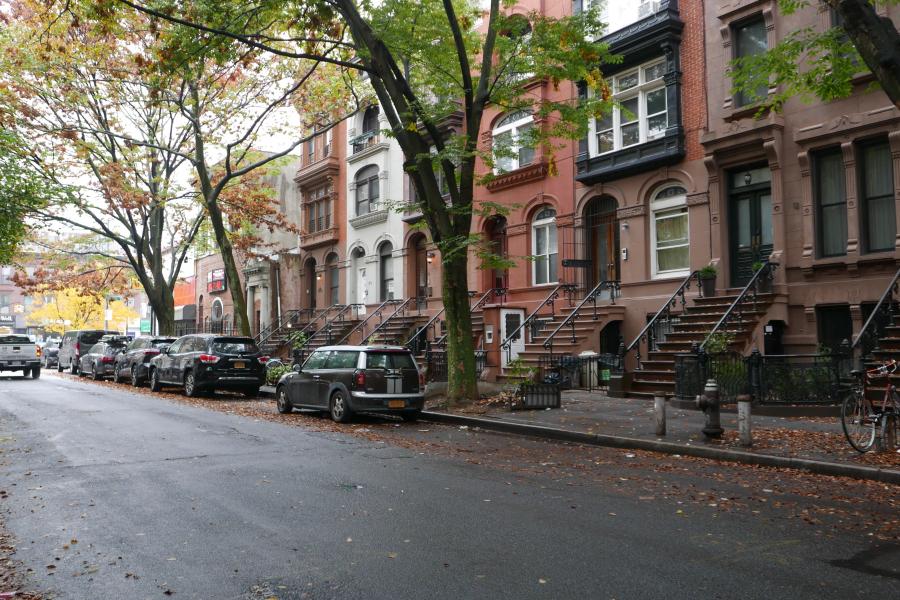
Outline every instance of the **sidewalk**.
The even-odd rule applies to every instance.
[[[583,443],[688,455],[767,466],[797,468],[823,474],[848,476],[900,484],[900,452],[871,452],[861,455],[852,449],[845,438],[838,418],[753,416],[753,448],[740,447],[737,434],[737,417],[735,413],[723,412],[721,418],[725,433],[721,440],[707,441],[701,433],[705,417],[700,411],[667,407],[667,436],[655,436],[655,420],[652,401],[610,398],[597,392],[569,391],[562,394],[562,409],[510,411],[508,406],[485,402],[453,411],[438,408],[427,411],[423,418],[442,422]]]

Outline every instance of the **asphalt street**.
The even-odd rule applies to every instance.
[[[6,530],[13,535],[30,588],[59,599],[266,599],[659,598],[885,598],[897,595],[900,548],[855,533],[837,534],[826,542],[801,522],[698,511],[686,515],[664,502],[648,502],[596,484],[573,486],[539,474],[511,474],[501,469],[339,433],[316,431],[188,406],[149,395],[50,375],[38,380],[0,377],[0,486],[7,496],[0,500]]]

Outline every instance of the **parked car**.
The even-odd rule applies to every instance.
[[[229,390],[242,392],[249,397],[255,397],[265,382],[267,357],[263,355],[252,338],[206,334],[199,334],[180,337],[162,353],[151,359],[149,373],[151,391],[159,391],[165,386],[181,386],[188,397],[195,397],[205,391]]]
[[[41,365],[41,349],[25,335],[9,334],[1,334],[0,339],[0,371],[21,371],[25,377],[31,376],[36,379],[40,377]]]
[[[61,372],[65,369],[70,369],[73,375],[79,373],[81,355],[98,342],[106,335],[118,335],[118,332],[101,330],[72,330],[64,333],[58,354],[57,370]]]
[[[401,346],[331,346],[317,349],[302,365],[295,365],[293,371],[283,376],[276,385],[276,402],[279,413],[290,413],[295,407],[326,410],[335,422],[346,422],[357,412],[386,413],[399,415],[405,420],[414,421],[419,417],[424,405],[425,382],[410,350]]]
[[[120,336],[104,336],[101,341],[95,344],[80,358],[79,371],[82,376],[90,375],[95,380],[100,380],[107,376],[112,375],[114,371],[116,356],[125,351],[126,346],[128,342],[127,338]]]
[[[148,380],[150,360],[172,344],[177,339],[173,337],[162,337],[142,336],[134,339],[127,346],[124,353],[120,353],[116,357],[113,374],[113,382],[120,383],[128,377],[134,387],[139,387],[143,382]]]
[[[60,343],[57,339],[54,341],[49,341],[42,346],[41,355],[41,366],[45,368],[51,368],[57,366],[58,362],[58,355]]]

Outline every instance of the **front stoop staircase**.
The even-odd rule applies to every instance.
[[[597,306],[596,319],[593,310],[579,312],[567,322],[552,340],[552,355],[571,355],[575,356],[584,351],[598,351],[601,331],[608,323],[624,320],[626,310],[624,304]],[[544,322],[539,331],[518,355],[523,364],[530,367],[539,367],[541,357],[551,353],[550,347],[544,346],[551,334],[559,328],[575,311],[577,306],[562,307],[551,319]],[[574,321],[574,330],[570,326]]]
[[[898,282],[900,278],[900,269],[893,277],[859,333],[854,339],[851,348],[854,360],[854,368],[873,369],[891,361],[900,361],[900,308],[898,304],[900,297]],[[870,401],[880,403],[884,399],[885,391],[889,381],[900,390],[900,367],[889,377],[878,377],[865,382],[866,394]]]
[[[675,358],[677,354],[689,353],[704,341],[740,295],[735,294],[725,296],[695,297],[682,313],[671,321],[670,331],[659,335],[665,339],[655,343],[655,348],[650,350],[634,371],[629,395],[638,398],[652,398],[655,392],[664,392],[668,397],[675,394]],[[728,350],[743,353],[751,341],[752,334],[758,323],[766,314],[774,299],[774,294],[758,294],[755,307],[744,307],[741,320],[731,320],[720,330],[734,336]]]
[[[320,317],[327,309],[319,311],[308,309],[298,309],[285,311],[265,329],[258,334],[255,338],[263,354],[271,356],[278,356],[287,353],[286,349],[292,333],[303,329],[312,321]]]

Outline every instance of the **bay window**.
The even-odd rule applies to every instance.
[[[661,137],[665,134],[668,124],[667,90],[663,78],[666,68],[664,59],[658,59],[613,77],[613,97],[617,104],[610,113],[595,121],[596,142],[596,152],[600,154],[629,147]]]

